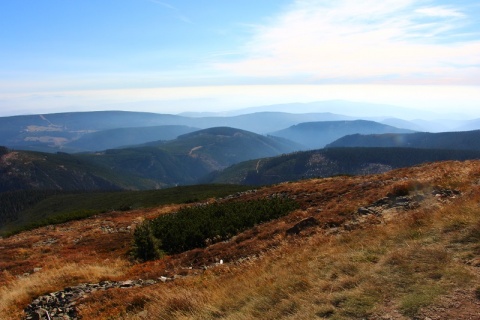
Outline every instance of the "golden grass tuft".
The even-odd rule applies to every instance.
[[[0,319],[6,319],[19,318],[19,307],[25,306],[34,298],[43,294],[60,290],[67,286],[71,286],[86,282],[97,282],[117,276],[125,272],[128,266],[128,264],[120,260],[114,260],[92,265],[84,265],[77,263],[72,263],[53,266],[25,277],[15,278],[10,278],[11,281],[5,286],[0,289]]]

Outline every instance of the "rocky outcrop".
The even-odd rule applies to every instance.
[[[50,319],[75,320],[80,319],[77,312],[76,307],[77,301],[82,297],[90,293],[101,290],[105,290],[115,288],[128,288],[148,286],[160,282],[164,282],[174,280],[171,278],[161,277],[156,280],[138,280],[116,281],[104,281],[94,284],[82,284],[75,286],[66,288],[60,291],[50,293],[37,298],[25,308],[25,320],[37,320]]]
[[[308,217],[295,224],[294,226],[286,230],[286,234],[289,235],[294,235],[298,234],[303,230],[316,226],[320,225],[319,224],[318,220],[312,217]]]

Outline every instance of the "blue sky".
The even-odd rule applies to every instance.
[[[5,0],[0,5],[0,116],[17,114],[114,109],[175,113],[186,111],[219,111],[274,103],[305,102],[336,99],[393,104],[442,112],[461,112],[480,117],[480,5],[479,1],[383,0],[349,0],[327,1],[322,0],[202,1],[122,0]]]

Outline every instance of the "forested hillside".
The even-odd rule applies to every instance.
[[[408,148],[330,148],[318,150],[299,152],[275,157],[244,162],[232,166],[222,171],[212,173],[204,182],[226,183],[258,185],[263,185],[309,178],[326,177],[338,175],[361,175],[385,172],[397,168],[407,167],[427,162],[450,160],[480,159],[480,151],[468,150],[431,150]]]
[[[106,167],[101,166],[82,160],[76,156],[62,153],[54,154],[29,151],[17,151],[9,150],[0,157],[0,192],[19,190],[79,190],[87,191],[100,190],[116,190],[132,188],[154,188],[154,184],[131,175],[125,174],[120,174]]]
[[[272,156],[299,150],[300,146],[294,142],[281,138],[269,136],[264,136],[243,130],[227,127],[217,127],[197,131],[180,136],[176,139],[160,145],[158,147],[172,154],[187,155],[193,158],[198,158],[210,165],[212,170],[222,169],[230,165],[247,160]]]
[[[198,128],[188,127],[189,126],[167,125],[163,126],[137,127],[133,128],[120,128],[104,130],[85,134],[78,139],[68,143],[63,146],[63,149],[71,152],[100,151],[115,148],[138,145],[161,140],[172,140],[176,138],[180,135],[198,130]]]
[[[170,204],[191,203],[214,197],[222,197],[236,192],[248,190],[248,186],[228,185],[217,185],[201,185],[177,187],[158,190],[132,191],[90,192],[70,192],[54,190],[50,191],[40,190],[24,190],[0,193],[0,236],[19,232],[26,229],[31,229],[39,226],[56,224],[72,220],[80,219],[107,212],[135,210]]]
[[[365,135],[356,134],[343,137],[326,146],[329,147],[408,147],[413,148],[436,149],[467,150],[480,150],[480,130],[472,131],[450,132],[434,133],[428,133],[396,134],[387,134]]]
[[[221,127],[202,130],[187,134],[169,142],[156,142],[143,147],[135,147],[119,149],[111,149],[99,152],[75,154],[59,153],[45,153],[29,151],[16,151],[2,148],[0,158],[0,192],[19,190],[57,190],[72,191],[156,189],[179,185],[196,184],[202,178],[213,171],[223,169],[228,166],[239,162],[256,158],[268,157],[290,152],[299,148],[297,144],[278,138],[264,136],[238,129]]]

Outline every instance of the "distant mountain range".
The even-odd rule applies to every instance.
[[[473,130],[475,131],[456,132],[428,133],[396,134],[386,134],[366,135],[356,134],[343,137],[327,145],[327,147],[408,147],[413,148],[436,149],[467,150],[480,150],[480,130]]]
[[[443,115],[428,111],[423,111],[415,109],[402,107],[394,105],[359,102],[340,100],[330,100],[326,101],[319,101],[303,103],[289,103],[268,105],[246,108],[227,112],[215,113],[182,113],[182,115],[189,116],[221,116],[230,116],[263,112],[305,113],[324,113],[333,112],[355,118],[371,118],[376,117],[389,118],[393,117],[407,119],[424,118],[428,119],[449,118],[462,118],[462,116],[453,114],[447,115]]]
[[[361,120],[357,120],[353,121],[335,121],[311,122],[301,123],[282,130],[271,133],[272,135],[282,137],[306,146],[304,149],[317,149],[322,148],[326,145],[346,135],[357,133],[361,134],[388,133],[412,133],[412,130],[405,129],[401,129],[387,125],[371,121]]]
[[[164,125],[162,126],[156,126],[125,128],[110,129],[88,133],[75,140],[65,144],[63,147],[64,151],[76,152],[93,151],[99,151],[114,148],[124,147],[144,144],[147,142],[162,140],[166,141],[175,139],[180,135],[200,130],[197,128],[179,125]]]
[[[157,126],[170,125],[177,125],[182,119],[182,117],[171,115],[165,115],[149,113],[130,112],[102,111],[100,112],[84,112],[64,113],[41,115],[17,116],[0,118],[0,145],[16,149],[44,151],[48,152],[63,151],[64,146],[68,152],[69,148],[65,146],[69,143],[78,139],[85,135],[95,132],[112,129]],[[121,140],[115,145],[126,145]]]
[[[384,172],[396,168],[410,166],[431,161],[476,159],[480,158],[480,150],[447,150],[408,148],[335,148],[289,153],[296,145],[278,138],[266,137],[242,130],[229,128],[212,128],[187,134],[169,142],[134,148],[112,149],[101,152],[76,154],[56,153],[58,154],[27,151],[14,151],[0,147],[0,192],[19,190],[54,190],[75,191],[156,189],[171,186],[205,183],[268,184],[314,177],[325,177],[343,174],[367,174]]]
[[[100,152],[75,154],[57,153],[44,153],[29,151],[18,151],[1,148],[0,159],[0,192],[30,189],[89,190],[141,189],[152,189],[175,185],[195,184],[202,177],[215,170],[220,170],[230,165],[250,159],[268,157],[290,152],[298,149],[298,145],[280,138],[268,137],[238,129],[222,127],[202,130],[183,135],[169,142],[157,142],[143,147],[112,149]]]
[[[0,119],[0,147],[0,172],[0,193],[15,190],[66,190],[70,191],[159,189],[170,186],[196,184],[200,182],[217,183],[270,183],[299,179],[303,177],[381,172],[394,168],[430,161],[478,158],[480,149],[480,130],[436,133],[413,132],[421,126],[418,121],[409,121],[397,118],[385,118],[384,123],[368,120],[357,120],[341,115],[329,113],[296,114],[277,112],[263,112],[221,117],[190,117],[149,113],[109,111],[6,117]],[[470,128],[480,124],[477,119],[462,123]],[[307,153],[298,151],[324,148]],[[334,151],[330,148],[345,148]],[[428,151],[417,149],[433,149]]]
[[[292,114],[276,112],[269,112],[235,116],[231,117],[205,117],[199,118],[162,114],[116,111],[105,111],[103,112],[85,112],[6,117],[0,117],[0,145],[15,149],[51,152],[61,151],[68,152],[76,152],[97,150],[161,140],[170,140],[181,134],[192,131],[186,127],[205,129],[215,127],[233,127],[262,134],[283,129],[292,125],[308,121],[318,121],[349,120],[349,117],[329,113],[307,114]],[[99,146],[94,146],[97,141]],[[143,128],[153,127],[148,129],[139,129]]]
[[[399,129],[418,131],[448,131],[480,129],[480,119],[469,120],[457,119],[439,120],[430,113],[425,115],[427,120],[418,119],[414,120],[398,117],[412,110],[391,106],[382,106],[340,101],[330,101],[306,104],[291,104],[268,106],[241,110],[236,113],[191,113],[180,115],[115,111],[80,112],[4,117],[0,117],[0,145],[15,149],[49,152],[76,152],[95,151],[142,144],[154,141],[174,139],[179,135],[201,129],[216,127],[232,127],[260,134],[272,134],[286,137],[291,136],[296,142],[304,144],[304,148],[317,148],[338,138],[343,134],[364,133],[399,132]],[[317,139],[326,139],[321,142],[293,137],[310,125],[303,125],[296,128],[290,127],[312,122],[352,121],[354,120],[366,120],[394,127],[382,131],[376,124],[364,129],[354,133],[355,124],[351,123],[351,130],[342,127],[327,129],[316,128]],[[314,111],[309,113],[290,113],[270,110],[309,110]],[[372,111],[377,109],[377,115]],[[378,114],[379,106],[382,111]],[[332,130],[339,130],[335,134]],[[331,113],[332,110],[339,113]]]
[[[237,110],[229,112],[215,113],[210,113],[209,116],[227,116],[265,112],[306,113],[324,113],[333,112],[338,115],[343,115],[349,119],[331,119],[334,120],[367,120],[374,121],[393,126],[418,131],[436,132],[451,131],[464,131],[480,129],[480,119],[471,119],[467,116],[453,112],[447,114],[402,107],[394,105],[368,103],[339,100],[331,100],[329,101],[320,101],[304,103],[294,103],[278,104],[254,107]],[[201,113],[187,113],[191,116],[201,116]],[[312,119],[302,122],[313,121],[330,121],[325,119],[320,120]]]

